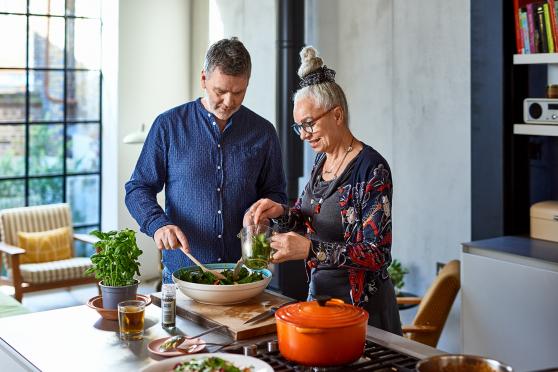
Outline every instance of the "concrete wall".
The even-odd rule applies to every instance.
[[[104,149],[103,229],[123,228],[128,227],[139,231],[139,227],[129,214],[124,202],[124,185],[129,178],[139,155],[142,145],[136,144],[127,145],[122,143],[122,139],[126,134],[139,130],[142,123],[148,128],[159,113],[187,101],[190,95],[190,2],[182,0],[167,0],[163,2],[155,2],[147,0],[120,0],[118,12],[118,29],[111,32],[109,36],[117,38],[117,46],[112,45],[118,56],[116,60],[112,58],[113,65],[103,66],[113,74],[106,77],[105,98],[108,94],[112,100],[103,107],[106,115],[103,136]],[[158,252],[152,239],[140,233],[137,240],[140,247],[144,252],[141,258],[141,267],[142,279],[158,277]],[[119,159],[115,167],[115,159]]]
[[[327,65],[337,71],[337,81],[343,86],[348,97],[351,116],[350,126],[357,137],[380,151],[390,163],[394,180],[393,224],[394,232],[393,255],[409,267],[411,272],[406,279],[406,290],[422,295],[435,277],[435,264],[459,257],[460,242],[470,240],[470,111],[469,2],[448,2],[441,0],[426,0],[421,2],[368,0],[353,1],[349,4],[334,0],[310,0],[308,43],[317,46]],[[459,306],[456,302],[439,345],[443,350],[459,352]],[[401,313],[404,323],[411,323],[414,313],[408,310]]]
[[[209,42],[212,43],[222,38],[236,36],[243,42],[251,55],[252,67],[252,73],[247,93],[245,98],[244,105],[275,124],[276,58],[276,13],[275,0],[211,0],[209,7],[210,31]]]
[[[195,99],[204,95],[200,85],[201,73],[203,67],[204,59],[206,51],[209,45],[209,0],[191,0],[191,30],[189,39],[191,47],[190,52],[190,99]]]

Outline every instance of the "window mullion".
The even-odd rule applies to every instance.
[[[30,44],[29,39],[30,23],[29,10],[30,4],[30,0],[27,0],[26,25],[26,74],[25,107],[25,153],[24,160],[25,164],[24,169],[25,174],[24,189],[24,195],[25,193],[24,201],[25,205],[29,205],[29,158],[30,144],[29,146],[30,138],[30,96],[29,73],[30,75],[29,66],[29,52]]]

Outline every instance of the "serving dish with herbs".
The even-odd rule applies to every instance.
[[[219,271],[228,279],[220,281],[209,273],[203,273],[197,266],[193,266],[179,269],[174,272],[172,277],[181,293],[200,303],[216,305],[226,305],[240,303],[244,302],[258,295],[263,292],[271,280],[272,276],[271,271],[267,269],[257,270],[252,270],[242,267],[236,280],[232,279],[234,267],[237,265],[233,263],[221,263],[219,264],[207,264],[206,267]]]

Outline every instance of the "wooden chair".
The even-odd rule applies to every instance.
[[[412,324],[402,326],[404,336],[412,340],[417,341],[430,346],[436,347],[446,321],[457,294],[460,288],[460,262],[457,260],[452,260],[443,267],[430,287],[423,298],[417,297],[397,297],[398,304],[420,304]]]
[[[85,270],[91,267],[90,257],[72,257],[68,259],[38,263],[30,263],[20,264],[20,255],[26,251],[18,246],[18,232],[40,232],[68,226],[74,239],[88,243],[94,243],[97,238],[84,234],[73,234],[73,228],[70,209],[67,203],[7,209],[0,210],[0,277],[0,284],[13,286],[15,290],[15,297],[20,303],[24,293],[91,283],[97,283],[97,279],[93,276],[84,275]]]

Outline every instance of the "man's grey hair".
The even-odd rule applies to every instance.
[[[251,61],[250,54],[244,46],[242,42],[235,37],[231,37],[230,39],[223,39],[218,41],[211,45],[206,54],[204,64],[204,71],[209,75],[217,66],[223,74],[234,76],[245,76],[249,78],[251,73]]]

